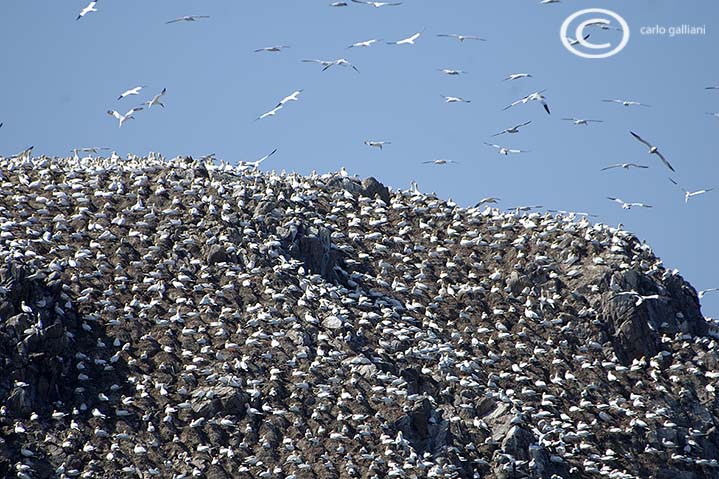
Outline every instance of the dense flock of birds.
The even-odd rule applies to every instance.
[[[13,361],[0,364],[0,473],[17,478],[203,477],[212,478],[439,478],[606,477],[623,479],[651,477],[718,477],[719,438],[716,390],[719,377],[719,348],[700,312],[697,293],[673,271],[666,270],[647,245],[625,231],[569,215],[501,211],[486,204],[466,209],[414,189],[365,195],[359,181],[345,173],[306,176],[259,172],[255,165],[230,165],[187,158],[168,160],[152,153],[150,157],[0,158],[0,269],[1,352]],[[296,248],[310,237],[325,238],[329,250],[314,253],[331,261],[332,281],[312,270]]]

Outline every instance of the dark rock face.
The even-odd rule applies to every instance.
[[[290,478],[575,478],[719,477],[719,348],[701,315],[697,293],[678,274],[665,269],[647,246],[625,231],[570,217],[457,207],[434,197],[391,191],[372,178],[363,181],[344,175],[228,174],[209,164],[147,160],[128,163],[99,160],[80,167],[60,159],[40,159],[18,164],[0,158],[3,181],[0,202],[0,477],[127,477]]]

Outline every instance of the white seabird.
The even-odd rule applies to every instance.
[[[397,41],[391,42],[387,42],[387,44],[402,45],[406,44],[413,45],[414,45],[416,40],[422,35],[422,32],[418,32],[408,37]]]
[[[97,1],[91,1],[87,6],[83,8],[77,17],[76,20],[78,20],[83,17],[87,14],[91,12],[95,12],[99,11],[95,8]]]
[[[500,145],[484,142],[485,145],[492,147],[497,149],[499,154],[507,156],[509,154],[515,154],[529,152],[529,150],[525,150],[513,149],[500,146]]]
[[[529,125],[532,121],[528,121],[506,129],[498,133],[491,135],[493,137],[501,135],[506,133],[507,134],[511,134],[518,133],[522,127]]]
[[[119,120],[119,127],[122,127],[125,121],[130,119],[134,119],[133,113],[143,110],[143,107],[134,107],[123,115],[118,112],[114,110],[107,110],[107,114],[114,117]]]
[[[170,24],[180,22],[193,22],[197,20],[198,19],[206,19],[210,18],[209,16],[205,15],[193,15],[189,16],[185,16],[176,18],[166,22],[166,24]]]
[[[609,199],[616,202],[621,204],[623,209],[630,209],[633,207],[652,208],[652,206],[647,204],[634,202],[634,203],[625,202],[619,198],[611,197],[606,197]]]
[[[450,34],[437,34],[437,37],[441,37],[454,38],[458,40],[458,41],[462,43],[466,40],[486,41],[486,39],[473,35]]]
[[[674,172],[675,170],[662,154],[659,151],[657,147],[650,144],[650,143],[643,139],[637,134],[631,131],[630,130],[631,135],[636,139],[647,146],[649,149],[648,153],[657,155],[661,160],[670,170]]]
[[[611,169],[618,168],[622,168],[627,170],[633,167],[634,168],[641,168],[646,169],[644,168],[650,168],[647,166],[634,163],[622,163],[620,164],[616,164],[610,165],[601,169],[600,171],[605,171]]]

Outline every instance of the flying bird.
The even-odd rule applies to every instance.
[[[571,47],[580,43],[580,40],[574,38],[569,36],[567,36],[565,37],[568,42]],[[590,38],[591,34],[587,34],[583,36],[583,40],[588,40],[586,39]]]
[[[657,147],[652,145],[648,142],[635,133],[630,131],[631,135],[639,141],[647,146],[649,149],[648,153],[657,155],[668,168],[673,172],[675,171],[671,165],[659,151]]]
[[[437,34],[438,37],[443,37],[454,38],[460,41],[460,42],[464,42],[466,40],[470,40],[485,41],[487,40],[478,36],[471,35],[451,34]]]
[[[83,8],[77,17],[76,20],[78,20],[83,17],[87,14],[91,12],[95,12],[99,11],[95,8],[97,1],[91,1],[87,6]]]
[[[622,168],[627,170],[631,168],[640,168],[644,169],[649,168],[648,166],[632,163],[623,163],[619,164],[616,164],[610,165],[601,169],[600,171],[605,171],[611,169],[618,168]]]
[[[368,40],[354,43],[348,46],[347,48],[368,47],[372,46],[372,45],[377,42],[381,40],[378,39],[370,39],[372,40]]]
[[[148,109],[152,107],[154,105],[158,105],[164,108],[165,106],[160,100],[162,96],[166,95],[166,88],[163,88],[163,89],[160,93],[156,95],[150,100],[144,103],[148,105]]]
[[[469,73],[467,72],[462,70],[450,69],[439,69],[437,70],[447,75],[453,76],[457,76],[459,75]]]
[[[204,15],[192,15],[190,16],[185,16],[176,18],[166,22],[166,24],[170,24],[180,22],[193,22],[199,19],[206,19],[211,17]]]
[[[414,45],[416,40],[422,35],[422,32],[418,32],[404,39],[393,42],[387,42],[387,44],[401,45],[406,44]]]
[[[539,101],[543,106],[545,110],[548,114],[551,114],[550,110],[546,102],[546,98],[541,94],[547,89],[532,93],[520,99],[515,101],[502,110],[506,110],[519,104],[525,104],[531,101]]]
[[[282,50],[291,47],[284,45],[276,45],[274,46],[270,46],[261,48],[254,50],[255,53],[260,52],[279,52]]]
[[[283,108],[283,105],[279,105],[277,106],[271,110],[259,116],[255,121],[260,120],[261,120],[267,117],[276,115],[277,112]]]
[[[471,103],[471,100],[466,100],[462,98],[458,97],[449,96],[441,95],[442,98],[444,98],[446,103]]]
[[[709,115],[716,118],[719,118],[719,113],[713,113],[707,112],[707,115]]]
[[[652,206],[647,204],[641,203],[632,203],[626,202],[618,198],[612,197],[606,197],[609,199],[616,202],[621,204],[623,209],[627,209],[628,210],[634,207],[652,208]]]
[[[392,144],[391,143],[390,141],[379,141],[365,140],[363,143],[368,146],[376,148],[382,150],[384,145],[388,144]]]
[[[631,296],[636,298],[635,306],[640,306],[644,301],[649,300],[667,300],[668,298],[664,296],[658,294],[646,295],[642,295],[637,292],[632,290],[633,291],[628,291],[618,292],[613,295],[610,299],[623,296]]]
[[[276,106],[278,107],[283,105],[288,102],[293,101],[298,101],[299,97],[299,95],[303,92],[303,88],[295,91],[289,95],[283,98]]]
[[[139,93],[143,88],[147,87],[143,85],[144,86],[138,86],[125,91],[116,100],[120,100],[128,96],[135,95],[139,95]]]
[[[707,288],[709,289],[702,290],[698,292],[698,296],[700,299],[703,298],[706,293],[713,292],[719,292],[719,288]]]
[[[714,188],[709,188],[698,190],[692,192],[685,189],[679,185],[676,181],[671,178],[668,179],[675,185],[680,187],[680,188],[684,193],[685,203],[688,203],[688,200],[692,197],[700,195],[714,190]]]
[[[567,121],[571,121],[576,125],[587,125],[590,123],[601,123],[604,121],[600,120],[585,119],[569,118],[562,118],[562,120]]]
[[[523,78],[530,78],[534,77],[531,74],[527,73],[514,73],[516,74],[511,74],[504,78],[504,81],[511,80],[515,80]]]
[[[485,197],[480,200],[474,207],[476,208],[484,204],[495,204],[502,199],[495,197]]]
[[[707,90],[719,90],[719,86],[709,86],[704,88]]]
[[[497,149],[499,154],[506,156],[511,153],[512,154],[523,153],[530,152],[527,150],[512,149],[504,147],[498,145],[485,142],[483,143],[486,145]]]
[[[510,134],[519,133],[520,129],[521,128],[530,124],[531,120],[524,123],[519,124],[509,128],[505,129],[502,131],[491,136],[493,137],[498,136],[504,134]]]
[[[398,6],[402,4],[404,2],[382,2],[376,1],[356,0],[352,0],[354,3],[358,3],[368,5],[377,8],[385,6]]]
[[[108,151],[111,149],[107,147],[85,147],[83,148],[77,148],[72,151],[74,151],[91,153],[98,154],[99,151]]]
[[[608,102],[620,104],[626,107],[633,106],[638,106],[651,107],[651,105],[645,104],[638,102],[630,100],[616,99],[604,99],[602,101],[604,102]]]
[[[241,161],[238,162],[238,168],[242,171],[249,169],[256,169],[261,163],[269,158],[277,152],[277,147],[273,151],[259,159],[251,162]]]
[[[443,165],[451,163],[455,163],[455,164],[459,163],[453,160],[443,159],[437,159],[433,160],[430,160],[421,162],[424,164],[428,164]]]
[[[321,64],[323,67],[322,71],[325,71],[331,67],[336,65],[345,67],[349,66],[357,72],[359,73],[359,70],[352,64],[345,59],[341,58],[339,59],[330,61],[326,60],[310,59],[305,60],[301,60],[302,62],[317,63]]]
[[[143,110],[143,107],[134,107],[123,115],[118,112],[114,110],[107,110],[107,114],[119,120],[119,128],[121,128],[126,120],[134,119],[134,113]]]
[[[348,6],[348,3],[343,1],[338,1],[330,4],[331,7],[344,7]]]

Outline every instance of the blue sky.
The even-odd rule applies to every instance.
[[[598,222],[623,225],[651,244],[668,268],[677,268],[697,289],[719,287],[716,212],[719,190],[692,199],[685,205],[682,192],[668,181],[669,171],[628,133],[631,129],[657,145],[678,171],[671,176],[688,190],[719,187],[719,119],[705,114],[719,111],[719,92],[704,89],[719,84],[718,44],[719,2],[708,0],[563,1],[549,6],[530,0],[407,0],[399,7],[373,8],[355,3],[345,8],[329,7],[330,0],[120,0],[99,0],[98,11],[75,21],[86,0],[6,0],[0,3],[0,123],[0,152],[8,156],[34,144],[37,154],[66,155],[73,147],[108,146],[121,154],[157,151],[167,156],[215,154],[229,161],[257,159],[277,147],[279,152],[264,164],[265,169],[327,172],[346,167],[351,174],[375,177],[396,188],[405,188],[415,179],[422,189],[467,206],[486,196],[500,196],[502,208],[536,203],[546,208],[592,212]],[[559,41],[559,29],[566,16],[589,6],[612,9],[624,17],[633,31],[628,45],[619,55],[603,60],[582,59],[569,53]],[[120,130],[107,109],[125,112],[164,88],[166,107],[140,112]],[[640,27],[683,25],[706,26],[705,36],[641,36]],[[529,93],[546,88],[551,117],[536,102],[502,111],[503,107]],[[298,102],[288,104],[274,117],[253,121],[295,89],[305,89]],[[320,65],[299,62],[303,59],[333,59],[347,57],[361,72],[336,66],[322,73]],[[628,161],[651,166],[645,170],[599,172],[603,166]],[[719,293],[705,296],[702,311],[708,316],[719,317]],[[487,42],[463,42],[435,36],[440,32],[481,35]],[[627,108],[600,101],[609,98],[626,98],[650,104],[652,108]],[[605,196],[652,204],[654,208],[624,210]],[[492,134],[529,119],[533,122],[519,134],[488,138]],[[501,157],[485,141],[531,152]],[[183,15],[210,15],[208,20],[167,25],[165,21]],[[142,96],[115,100],[122,91],[138,85],[148,85]],[[604,120],[584,128],[561,120],[562,116]],[[593,29],[591,41],[612,41],[622,34]],[[292,47],[280,53],[254,53],[253,49],[280,43]],[[384,41],[367,49],[347,49],[348,44],[374,38]],[[415,45],[385,45],[423,30]],[[363,145],[365,139],[391,140],[382,152]],[[440,95],[462,96],[472,104],[445,104]],[[441,167],[420,164],[439,157],[459,162]],[[504,82],[506,74],[532,72],[533,78]],[[459,68],[469,74],[449,78],[436,69]]]

